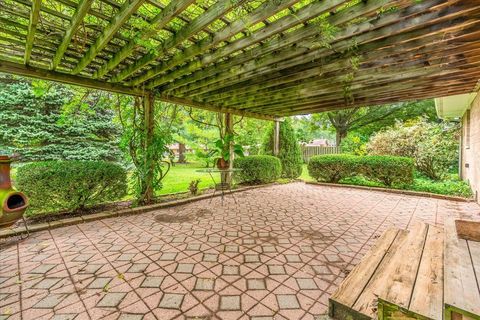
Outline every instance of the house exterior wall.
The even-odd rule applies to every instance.
[[[461,160],[461,167],[460,169],[462,178],[470,183],[477,202],[480,202],[480,93],[472,103],[470,109],[465,112],[462,119]]]

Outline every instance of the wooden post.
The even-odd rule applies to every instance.
[[[145,135],[145,171],[146,175],[145,180],[145,193],[144,202],[149,203],[153,200],[154,192],[153,188],[154,176],[154,169],[155,165],[154,160],[152,156],[152,151],[151,146],[153,138],[154,126],[154,107],[155,97],[153,93],[149,91],[143,98],[144,115]]]
[[[273,148],[273,152],[274,156],[278,156],[279,152],[280,142],[280,122],[276,120],[275,121],[274,131],[273,144],[274,144]]]
[[[233,115],[229,113],[225,113],[225,123],[226,129],[225,131],[226,135],[232,135],[234,134],[233,129]],[[229,152],[230,156],[229,163],[229,169],[231,170],[233,167],[234,157],[233,142],[231,141],[229,145]],[[225,177],[225,181],[229,186],[232,182],[232,174],[230,171]]]

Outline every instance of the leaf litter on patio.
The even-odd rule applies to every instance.
[[[155,216],[155,221],[159,222],[170,223],[180,223],[192,221],[198,218],[201,218],[212,214],[214,213],[210,210],[201,208],[203,209],[198,209],[196,212],[187,214],[186,215],[176,214],[160,214]]]

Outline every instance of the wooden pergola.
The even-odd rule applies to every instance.
[[[473,92],[480,77],[480,0],[161,0],[0,0],[0,71],[128,94],[154,97],[161,100],[209,110],[266,119],[364,105],[373,105]]]

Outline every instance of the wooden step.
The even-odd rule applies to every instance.
[[[400,256],[404,255],[404,260],[393,262],[396,266],[388,272],[392,275],[385,284],[388,289],[385,295],[379,295],[378,308],[378,319],[426,319],[441,320],[443,313],[443,262],[444,234],[442,229],[429,225],[423,242],[420,235],[416,237],[411,233],[414,241],[410,243],[410,247],[402,248]]]
[[[330,299],[330,315],[337,319],[370,319],[374,318],[383,319],[442,319],[443,309],[443,229],[418,222],[414,224],[411,229],[407,231],[395,229],[388,230],[347,277]]]
[[[413,291],[416,275],[419,267],[426,236],[428,229],[428,225],[424,223],[416,223],[402,238],[398,238],[393,245],[391,254],[386,256],[365,289],[361,296],[354,305],[355,309],[368,311],[372,319],[378,308],[379,299],[385,302],[389,302],[402,308],[408,308],[409,300]],[[385,313],[385,318],[388,318],[388,313]]]
[[[381,263],[387,255],[391,255],[394,250],[392,246],[396,239],[403,237],[408,233],[400,229],[392,228],[383,233],[368,253],[364,256],[360,262],[349,274],[336,291],[330,298],[329,307],[330,316],[336,319],[370,319],[373,313],[363,310],[352,308],[362,294],[365,288]]]
[[[480,242],[458,238],[456,227],[456,222],[452,219],[448,219],[445,223],[445,280],[444,287],[445,289],[444,302],[445,313],[444,320],[461,320],[480,319]]]

